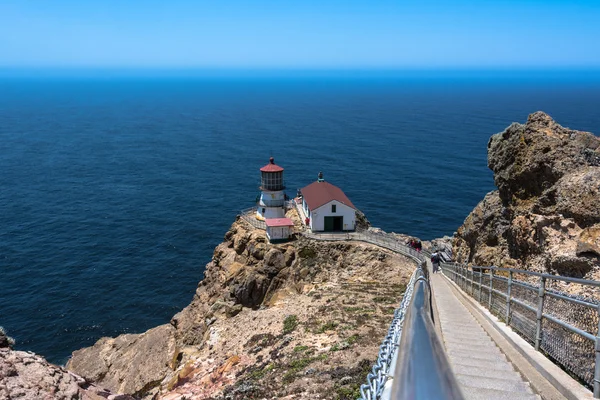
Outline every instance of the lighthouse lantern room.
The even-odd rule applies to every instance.
[[[261,183],[260,187],[261,193],[257,202],[257,211],[256,218],[260,220],[285,217],[285,201],[283,173],[284,169],[274,163],[274,158],[271,157],[268,164],[261,168]]]

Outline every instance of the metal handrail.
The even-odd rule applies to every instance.
[[[493,267],[469,266],[453,263],[441,263],[444,274],[458,284],[464,291],[501,318],[519,334],[531,342],[537,351],[542,351],[593,389],[595,398],[600,398],[600,302],[594,299],[586,299],[548,288],[548,282],[559,281],[579,284],[595,288],[600,287],[600,282],[576,278],[565,277],[517,269]],[[538,285],[514,279],[515,274],[539,277]],[[548,301],[561,303],[563,308],[548,307]],[[508,278],[493,274],[497,271],[508,272]],[[530,318],[522,312],[514,309],[516,305],[530,314]],[[488,292],[485,298],[481,298],[484,291]],[[522,291],[521,295],[515,294],[515,290]],[[487,283],[483,283],[482,277],[486,277]],[[581,314],[573,314],[575,309]]]
[[[360,387],[361,400],[390,399],[463,399],[462,395],[447,358],[444,347],[435,330],[432,308],[432,295],[425,262],[414,260],[419,264],[411,278],[399,307],[394,313],[394,319],[381,347],[377,361],[367,379],[367,383]]]
[[[453,373],[443,345],[435,330],[432,311],[430,285],[421,268],[417,272],[420,277],[416,279],[412,297],[405,318],[402,337],[399,346],[395,372],[393,380],[390,399],[463,399],[458,383]]]
[[[489,270],[509,272],[517,273],[522,274],[539,277],[543,277],[547,279],[562,281],[566,282],[582,284],[590,286],[600,287],[600,281],[594,281],[577,278],[566,277],[548,274],[525,270],[519,269],[507,268],[491,266],[469,266],[469,268],[481,270]]]

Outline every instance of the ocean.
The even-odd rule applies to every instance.
[[[241,209],[253,206],[258,192],[259,170],[271,156],[284,168],[288,196],[315,180],[321,170],[326,180],[340,187],[376,227],[428,239],[453,234],[476,204],[495,186],[487,164],[486,146],[490,136],[505,129],[512,121],[525,122],[529,113],[543,109],[564,126],[600,134],[600,75],[575,72],[557,74],[457,73],[371,73],[182,75],[122,74],[0,76],[0,322],[17,341],[17,348],[34,351],[61,365],[75,349],[91,345],[101,337],[142,331],[169,321],[170,317],[189,303],[215,248]]]

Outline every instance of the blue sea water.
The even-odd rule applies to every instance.
[[[190,301],[207,262],[239,210],[252,206],[258,192],[259,171],[271,155],[284,167],[289,195],[313,181],[320,170],[328,181],[340,186],[376,227],[428,239],[452,234],[486,193],[495,188],[486,161],[487,139],[514,121],[524,122],[531,111],[544,110],[564,126],[600,133],[600,80],[597,75],[582,77],[575,72],[558,76],[383,74],[224,76],[162,76],[0,77],[0,323],[18,340],[18,348],[36,351],[55,363],[64,363],[73,350],[92,344],[102,336],[141,331],[166,322]]]

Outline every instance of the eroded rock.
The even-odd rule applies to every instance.
[[[541,272],[550,272],[575,277],[600,278],[600,251],[598,241],[598,229],[600,218],[600,139],[591,133],[572,130],[559,125],[547,114],[537,112],[530,115],[526,124],[512,124],[503,132],[492,136],[488,144],[488,166],[494,173],[494,180],[499,190],[490,193],[477,205],[456,233],[453,245],[457,261],[476,264],[523,268]]]
[[[96,383],[116,392],[142,396],[151,392],[162,380],[169,369],[169,365],[176,347],[175,338],[175,328],[169,324],[159,326],[141,334],[131,334],[121,335],[116,338],[102,338],[94,346],[75,351],[67,364],[68,369]]]

